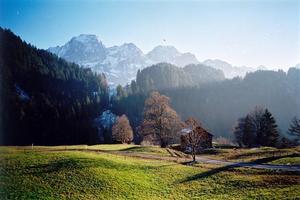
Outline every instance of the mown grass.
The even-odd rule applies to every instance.
[[[205,156],[210,158],[238,162],[249,162],[261,159],[273,157],[288,157],[292,155],[299,155],[300,151],[300,148],[279,149],[275,148],[267,147],[260,147],[262,148],[240,149],[226,149],[218,148],[210,150],[207,151],[200,155]],[[299,161],[299,156],[293,156],[288,159],[279,159],[282,161],[273,161],[274,163],[281,164],[287,164],[290,162],[294,164],[300,164],[298,161]]]
[[[274,164],[289,165],[300,165],[300,157],[285,157],[287,158],[283,158],[277,159],[273,161],[269,162],[269,164]]]
[[[63,150],[61,151],[74,150],[95,150],[111,152],[116,151],[130,152],[141,153],[152,155],[170,156],[170,154],[167,150],[163,148],[159,148],[158,146],[145,146],[130,144],[104,144],[102,145],[75,145],[63,146],[65,145],[59,146],[37,146],[15,147],[16,149],[31,150],[42,151],[46,150],[53,151]]]
[[[157,147],[158,146],[145,146],[135,145],[119,144],[115,144],[111,145],[110,144],[106,145],[96,145],[88,147],[90,149],[94,149],[108,151],[122,151],[140,153],[150,154],[159,155],[170,156],[170,155],[166,149]]]
[[[27,149],[8,147],[0,147],[0,164],[1,168],[0,175],[0,195],[1,199],[297,199],[300,195],[300,188],[299,175],[293,173],[273,172],[274,171],[245,169],[240,168],[221,171],[217,171],[221,166],[201,164],[197,166],[187,166],[180,164],[160,160],[150,160],[105,153],[86,152],[63,150],[59,148],[55,151],[43,148]]]

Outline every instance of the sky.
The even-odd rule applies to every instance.
[[[68,41],[74,36],[81,34],[97,34],[105,46],[119,45],[133,41],[145,54],[158,45],[172,45],[182,52],[190,52],[195,54],[200,61],[207,59],[221,59],[238,66],[245,66],[256,67],[262,64],[273,69],[281,68],[286,69],[300,62],[300,0],[273,1],[269,0],[211,1],[171,1],[149,0],[131,1],[61,0],[0,0],[0,27],[9,28],[23,39],[39,48],[47,48],[53,46],[62,45]]]

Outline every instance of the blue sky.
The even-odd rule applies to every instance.
[[[119,45],[125,42],[133,42],[145,52],[147,52],[157,45],[172,45],[183,52],[193,52],[199,60],[219,58],[235,65],[242,65],[253,66],[264,65],[274,68],[284,68],[292,66],[300,62],[300,1],[295,0],[285,1],[186,1],[161,1],[157,0],[147,1],[104,1],[88,0],[84,1],[78,0],[22,0],[0,0],[0,26],[10,29],[27,41],[40,48],[47,48],[51,46],[62,45],[72,37],[82,33],[97,34],[106,46]]]

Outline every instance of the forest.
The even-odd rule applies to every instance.
[[[132,126],[136,127],[142,122],[144,103],[150,92],[156,90],[170,98],[172,106],[183,120],[189,117],[194,117],[202,122],[205,128],[211,131],[216,137],[221,136],[234,140],[233,130],[238,119],[251,111],[256,107],[267,108],[273,113],[279,127],[280,132],[285,136],[293,118],[300,115],[300,69],[294,68],[290,68],[287,73],[281,70],[277,71],[258,71],[249,73],[243,78],[238,77],[231,79],[208,81],[191,85],[182,84],[174,87],[174,82],[182,82],[186,80],[175,80],[177,79],[183,79],[182,73],[178,72],[177,67],[168,65],[168,67],[164,69],[165,63],[162,63],[146,68],[139,72],[135,81],[123,88],[119,86],[116,95],[113,99],[113,106],[112,110],[117,114],[126,114],[129,118]],[[211,70],[211,77],[215,77],[215,72]],[[198,66],[198,72],[202,66]]]
[[[9,30],[0,28],[0,37],[1,103],[1,144],[12,145],[29,145],[33,144],[40,145],[75,144],[80,144],[84,143],[91,144],[97,143],[98,139],[98,131],[92,124],[93,119],[108,107],[108,87],[106,79],[103,74],[95,74],[89,69],[84,69],[73,63],[69,63],[62,59],[44,50],[40,50],[29,44],[23,41]]]

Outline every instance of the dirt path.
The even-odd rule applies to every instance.
[[[208,163],[213,164],[222,165],[234,168],[235,167],[244,167],[260,169],[280,170],[283,171],[300,172],[300,165],[287,165],[265,164],[260,164],[252,162],[232,162],[228,161],[211,159],[199,156],[196,156],[196,160],[201,163]],[[125,151],[117,151],[97,150],[81,150],[84,151],[103,153],[106,153],[120,155],[139,158],[145,159],[164,160],[176,162],[180,163],[185,162],[187,162],[191,160],[191,158],[174,157],[170,156],[152,155],[141,153]]]
[[[199,162],[207,163],[224,165],[229,166],[231,165],[233,167],[245,167],[261,169],[267,169],[276,170],[289,171],[300,172],[300,165],[285,165],[267,164],[259,164],[252,162],[233,162],[220,160],[216,160],[202,157],[197,155],[196,160]]]

